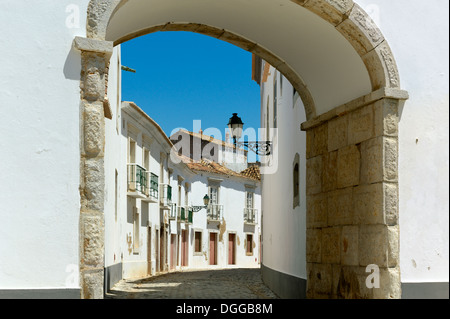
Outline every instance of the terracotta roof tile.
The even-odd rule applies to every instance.
[[[240,171],[240,175],[244,175],[243,176],[258,180],[261,180],[260,169],[258,165],[253,165],[241,172]]]
[[[253,166],[247,169],[240,173],[234,171],[224,166],[213,161],[208,160],[204,159],[196,162],[187,157],[183,157],[183,160],[190,169],[198,171],[219,174],[223,175],[241,177],[260,181],[259,167]]]

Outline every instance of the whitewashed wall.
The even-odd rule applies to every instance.
[[[449,12],[449,2],[444,0],[433,0],[425,2],[406,0],[358,0],[362,7],[372,14],[391,47],[399,69],[402,89],[407,90],[410,96],[401,113],[400,124],[399,169],[400,205],[400,234],[401,238],[400,255],[402,282],[448,282],[449,278],[449,142]]]
[[[256,186],[254,207],[258,209],[258,215],[260,218],[261,206],[261,194],[259,184],[245,179],[244,179],[206,173],[197,176],[192,182],[192,188],[191,197],[193,206],[198,206],[203,205],[203,196],[208,193],[208,178],[222,179],[219,191],[219,204],[224,206],[223,216],[224,220],[220,226],[218,222],[208,222],[205,208],[194,214],[193,224],[191,226],[189,259],[191,268],[206,268],[229,267],[228,262],[228,233],[236,233],[236,266],[243,267],[258,267],[260,262],[259,251],[260,219],[257,225],[253,226],[244,226],[243,210],[245,206],[246,195],[245,190],[245,184],[253,184]],[[216,232],[218,237],[218,251],[217,266],[209,266],[209,232]],[[246,233],[252,233],[255,244],[252,256],[247,256],[244,243],[246,237]],[[194,253],[194,231],[202,231],[202,253]]]
[[[301,131],[299,123],[306,121],[306,117],[303,105],[298,93],[294,95],[293,86],[283,77],[282,86],[280,80],[282,75],[271,66],[269,77],[266,82],[261,84],[261,127],[266,127],[267,105],[269,105],[269,127],[272,127],[274,114],[273,109],[274,83],[276,77],[278,94],[277,121],[278,129],[274,131],[274,153],[266,169],[267,173],[262,175],[263,245],[263,264],[273,270],[299,278],[306,279],[306,144],[306,133]],[[300,205],[293,209],[293,168],[296,154],[299,154],[300,186]]]
[[[65,9],[74,1],[49,0],[38,4],[28,1],[1,0],[0,5],[0,29],[2,33],[0,40],[0,52],[3,60],[0,66],[0,110],[2,117],[0,147],[0,200],[2,207],[0,214],[1,233],[0,256],[0,289],[56,289],[79,288],[78,274],[79,262],[79,225],[80,201],[78,188],[80,184],[80,131],[79,127],[80,107],[80,55],[71,49],[74,36],[84,36],[88,0],[75,1],[80,10],[72,19],[72,12]]]
[[[410,97],[401,111],[399,144],[400,204],[400,227],[401,231],[400,254],[402,283],[448,283],[449,269],[449,207],[448,194],[449,188],[448,135],[449,127],[448,62],[449,22],[447,1],[436,0],[425,3],[419,1],[401,0],[397,1],[377,0],[358,0],[357,2],[371,15],[387,39],[392,49],[398,65],[403,89],[409,91]],[[300,219],[296,222],[291,220],[295,214],[275,220],[266,213],[264,217],[264,265],[284,273],[305,278],[304,234],[304,219]],[[291,178],[285,167],[290,167],[293,159],[291,150],[283,147],[284,138],[278,138],[280,160],[276,176],[264,175],[263,180],[263,211],[280,212],[293,211],[288,207],[284,208],[286,198],[290,203],[292,185],[285,182]],[[304,156],[304,135],[296,131],[303,115],[298,113],[290,100],[283,99],[279,108],[279,134],[288,133],[292,127],[292,137],[297,137],[301,142],[296,146],[302,154],[301,164],[301,198],[305,199],[304,192],[305,161]],[[265,126],[264,115],[267,104],[267,96],[272,96],[273,73],[262,87],[261,125]],[[285,244],[291,254],[300,258],[294,259],[283,257],[274,247]],[[296,233],[291,225],[299,225],[300,233]],[[301,204],[301,214],[304,214],[304,205]],[[272,196],[271,201],[266,201],[267,196]]]

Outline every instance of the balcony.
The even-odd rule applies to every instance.
[[[127,185],[128,183],[127,195],[132,197],[139,198],[145,198],[147,197],[146,193],[148,193],[147,174],[146,170],[142,167],[136,164],[127,164]]]
[[[182,206],[178,207],[178,221],[181,222],[185,222],[186,220],[186,211],[185,207],[180,207]]]
[[[160,205],[161,207],[169,210],[172,204],[172,188],[170,185],[166,184],[161,184],[160,187]]]
[[[150,172],[146,172],[147,176],[147,187],[145,188],[146,192],[145,191],[146,198],[143,198],[144,201],[153,203],[157,203],[158,201],[159,190],[158,189],[158,176]]]
[[[207,220],[210,221],[222,221],[223,217],[223,205],[211,204],[210,204],[207,209]]]
[[[188,207],[186,208],[187,210],[187,222],[188,224],[192,224],[193,222],[193,217],[194,213],[192,207]]]
[[[247,224],[252,225],[256,225],[258,222],[257,217],[258,211],[257,209],[249,208],[244,208],[244,223]]]
[[[194,213],[192,207],[188,206],[184,206],[186,207],[178,207],[178,221],[180,222],[184,222],[190,224],[194,223],[193,222],[193,215]]]

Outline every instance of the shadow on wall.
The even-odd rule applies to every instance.
[[[63,70],[64,75],[66,79],[80,81],[81,73],[81,56],[80,52],[76,50],[71,46],[71,49],[66,59]]]

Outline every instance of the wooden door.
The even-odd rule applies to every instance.
[[[187,240],[187,232],[186,230],[182,230],[182,235],[181,242],[182,240],[181,247],[181,266],[187,266],[187,253],[188,255],[187,247],[188,249]]]
[[[164,229],[165,228],[161,227],[160,232],[160,272],[163,272],[164,270],[165,255],[164,246]]]
[[[160,270],[160,247],[158,242],[159,240],[159,231],[157,228],[155,231],[155,250],[156,264],[155,262],[156,268],[156,272],[159,272]]]
[[[147,242],[147,269],[148,267],[147,271],[149,276],[151,275],[151,248],[152,244],[151,239],[151,227],[148,227]]]
[[[229,265],[233,265],[236,264],[235,255],[235,241],[236,235],[234,234],[229,234],[228,247],[228,263]]]
[[[212,265],[217,265],[217,234],[215,233],[210,233],[210,242],[209,247],[210,253],[209,264]]]
[[[175,234],[171,234],[171,254],[170,258],[171,262],[171,269],[174,270],[176,266],[176,236]]]

